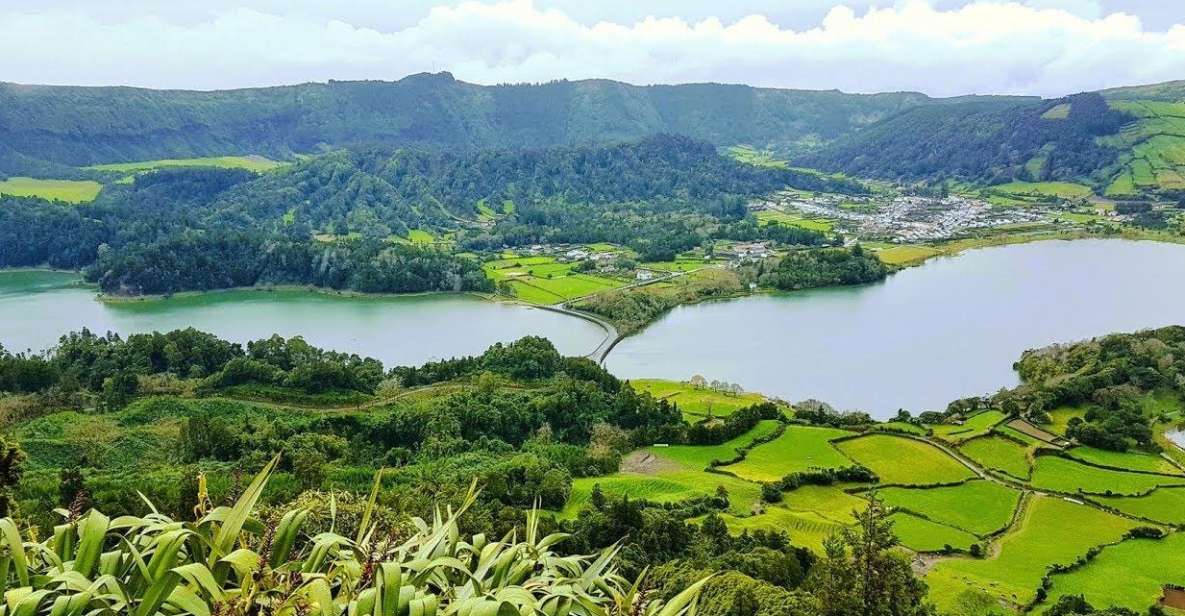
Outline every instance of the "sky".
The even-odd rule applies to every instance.
[[[1179,0],[554,0],[207,0],[198,3],[155,0],[0,0],[0,81],[68,85],[117,85],[208,90],[343,79],[398,79],[412,73],[448,71],[461,80],[482,84],[536,82],[558,79],[610,78],[639,84],[702,82],[744,83],[759,86],[870,92],[912,90],[936,96],[991,93],[1053,96],[1108,87],[1185,79],[1185,1]]]

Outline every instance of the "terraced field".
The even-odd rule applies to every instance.
[[[723,468],[744,479],[762,482],[773,482],[791,473],[821,468],[838,468],[853,465],[851,461],[830,444],[832,439],[852,435],[847,431],[828,428],[790,425],[781,436],[770,442],[762,444],[750,450],[745,460]]]
[[[1031,474],[1031,468],[1026,447],[1009,438],[1001,436],[987,436],[966,441],[959,446],[959,450],[965,455],[984,468],[1001,472],[1021,480],[1027,480]]]
[[[940,610],[954,608],[964,590],[972,589],[1015,605],[1023,605],[1034,599],[1049,565],[1071,563],[1093,547],[1118,542],[1135,523],[1090,507],[1054,497],[1034,496],[1027,505],[1018,526],[1001,538],[994,554],[987,559],[951,559],[940,562],[924,577],[931,589],[930,596]]]
[[[1020,498],[1019,491],[986,480],[973,480],[957,486],[934,488],[910,488],[892,487],[879,490],[878,495],[887,505],[917,514],[938,523],[957,528],[975,535],[983,536],[994,533],[1006,527],[1011,521]]]
[[[883,434],[873,434],[835,443],[836,447],[850,458],[872,470],[877,474],[883,484],[926,485],[952,483],[972,478],[975,474],[957,460],[933,445],[910,438]]]

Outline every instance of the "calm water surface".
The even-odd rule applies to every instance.
[[[1117,240],[1052,241],[977,250],[905,270],[876,285],[759,296],[678,308],[640,334],[619,343],[605,363],[617,376],[686,379],[696,373],[795,401],[815,397],[842,409],[861,409],[883,418],[903,407],[915,412],[943,408],[952,399],[991,392],[1018,382],[1011,365],[1026,349],[1114,332],[1185,323],[1185,245]]]
[[[549,337],[562,353],[580,356],[593,350],[606,335],[601,328],[583,320],[543,310],[516,305],[495,303],[464,295],[433,295],[402,297],[341,297],[306,291],[231,291],[153,301],[107,304],[97,301],[94,289],[77,285],[78,276],[60,272],[0,272],[0,343],[9,350],[42,349],[54,345],[59,334],[87,327],[96,332],[114,331],[123,334],[153,331],[167,331],[191,326],[240,343],[278,333],[285,336],[301,335],[317,346],[379,358],[388,366],[418,364],[431,360],[480,353],[497,341],[510,341],[530,334]]]

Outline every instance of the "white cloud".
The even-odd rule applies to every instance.
[[[607,77],[638,83],[671,83],[697,81],[743,82],[758,85],[856,91],[919,90],[938,95],[993,92],[1054,95],[1089,89],[1185,77],[1185,25],[1148,32],[1137,17],[1121,13],[1105,14],[1093,0],[1030,0],[1025,3],[980,1],[944,9],[920,0],[902,0],[881,9],[831,7],[814,26],[791,29],[758,14],[728,19],[663,17],[597,21],[575,18],[564,10],[522,0],[423,7],[417,19],[380,14],[385,0],[367,0],[368,10],[330,15],[323,10],[284,10],[280,2],[262,2],[249,9],[222,0],[205,13],[167,14],[146,10],[132,14],[107,14],[65,9],[0,9],[0,80],[34,83],[109,84],[208,89],[336,79],[393,79],[417,71],[448,70],[467,82],[490,83]]]

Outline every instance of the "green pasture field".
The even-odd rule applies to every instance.
[[[102,185],[93,181],[62,180],[58,179],[38,179],[16,176],[0,181],[0,195],[9,195],[19,197],[36,197],[76,204],[93,201],[100,192]]]
[[[1043,441],[1007,425],[1003,425],[995,427],[994,432],[1005,435],[1019,440],[1025,443],[1029,446],[1035,446],[1045,444]]]
[[[1006,415],[1000,411],[990,410],[975,415],[965,421],[962,425],[942,424],[931,426],[934,436],[955,444],[990,432],[992,428],[1006,419]]]
[[[418,229],[413,229],[408,232],[407,240],[413,244],[430,244],[435,242],[436,238],[432,232]]]
[[[674,445],[666,447],[651,447],[646,450],[651,453],[676,462],[688,469],[705,469],[714,460],[724,461],[733,458],[737,453],[737,449],[748,445],[754,441],[772,434],[779,427],[779,422],[775,420],[762,420],[755,428],[744,434],[719,445],[698,446],[694,445]]]
[[[735,532],[760,529],[789,533],[793,542],[822,554],[822,541],[832,534],[855,522],[853,512],[865,509],[868,501],[848,493],[838,486],[803,486],[785,494],[783,502],[773,505],[766,505],[763,512],[749,517],[726,517],[729,527]]]
[[[990,535],[1006,527],[1011,521],[1020,498],[1019,491],[986,480],[973,480],[957,486],[932,488],[909,488],[891,487],[878,490],[877,494],[886,505],[912,512],[941,524],[959,529],[978,536]]]
[[[993,186],[987,190],[1007,195],[1032,196],[1047,198],[1051,197],[1068,199],[1088,198],[1093,192],[1090,187],[1081,184],[1065,182],[1023,182],[1017,181]]]
[[[532,303],[549,305],[595,293],[625,286],[628,282],[618,279],[574,272],[575,263],[560,263],[550,256],[512,257],[491,261],[482,265],[487,277],[497,282],[506,281],[511,285],[517,298]]]
[[[959,446],[959,450],[982,467],[1001,472],[1026,481],[1031,476],[1031,467],[1025,447],[1007,438],[1000,436],[993,435],[965,441]]]
[[[1096,468],[1057,456],[1047,455],[1037,457],[1030,483],[1036,488],[1067,493],[1134,495],[1145,493],[1159,486],[1170,485],[1185,485],[1185,477],[1172,477],[1128,472]]]
[[[1121,469],[1180,475],[1180,470],[1174,465],[1158,455],[1136,451],[1120,452],[1106,450],[1085,446],[1079,446],[1066,450],[1066,454],[1076,459],[1100,465]]]
[[[1052,107],[1042,114],[1041,118],[1049,120],[1060,120],[1068,118],[1071,108],[1071,104],[1067,103],[1062,103]]]
[[[259,173],[271,170],[288,164],[258,156],[216,156],[181,159],[166,159],[94,165],[86,168],[95,170],[133,173],[171,167],[203,167],[236,168],[245,169]]]
[[[822,468],[837,468],[849,466],[853,463],[831,445],[830,440],[844,436],[851,436],[851,432],[830,428],[790,425],[778,439],[754,447],[742,461],[723,468],[742,478],[753,481],[766,482],[776,481],[791,473]]]
[[[772,152],[757,149],[748,145],[736,145],[728,148],[728,153],[736,160],[743,163],[761,167],[786,169],[788,167],[787,162],[776,158]]]
[[[1066,573],[1052,575],[1049,597],[1036,612],[1040,613],[1066,595],[1081,595],[1094,606],[1124,607],[1142,615],[1159,600],[1165,584],[1185,585],[1185,534],[1175,533],[1161,540],[1145,539],[1133,539],[1105,549],[1086,566]]]
[[[941,524],[906,513],[897,512],[891,515],[889,519],[893,524],[893,530],[902,545],[917,552],[942,552],[948,547],[956,549],[968,550],[972,544],[978,541],[977,537],[962,530]]]
[[[686,259],[680,259],[670,262],[650,262],[642,263],[640,267],[651,270],[669,272],[686,272],[702,268],[706,266],[712,266],[710,262],[706,262],[702,260]]]
[[[1119,541],[1136,523],[1103,511],[1055,497],[1035,496],[1025,506],[1025,510],[1016,527],[1000,539],[997,550],[987,559],[952,559],[939,562],[924,578],[930,587],[930,598],[941,611],[954,607],[965,590],[972,589],[987,593],[1015,605],[1024,605],[1033,599],[1044,575],[1051,565],[1072,563],[1091,548]]]
[[[877,257],[886,264],[898,266],[916,264],[934,256],[943,254],[941,250],[929,246],[919,245],[900,245],[882,249],[876,252]]]
[[[639,379],[630,381],[635,390],[647,392],[656,398],[661,399],[677,404],[684,416],[694,421],[702,419],[710,414],[714,417],[723,417],[731,414],[739,409],[764,402],[766,398],[761,394],[750,392],[744,392],[736,395],[724,393],[705,388],[698,388],[688,383],[655,379]]]
[[[925,428],[911,423],[892,421],[877,425],[876,429],[887,431],[891,431],[902,432],[912,434],[919,436],[924,436],[928,433]]]
[[[921,485],[958,482],[975,476],[973,472],[961,463],[933,445],[909,438],[885,434],[872,434],[833,444],[850,458],[874,471],[884,484]]]
[[[708,473],[697,470],[666,470],[654,474],[633,472],[620,472],[610,476],[579,478],[573,480],[571,495],[560,515],[563,519],[574,517],[588,502],[594,486],[599,484],[606,495],[610,497],[628,496],[632,499],[643,499],[659,503],[673,503],[696,497],[715,495],[718,486],[724,486],[730,497],[730,511],[739,514],[748,514],[760,499],[760,487],[756,484],[725,475]]]
[[[1160,488],[1145,496],[1123,497],[1095,497],[1091,499],[1100,503],[1117,509],[1127,514],[1152,520],[1167,524],[1185,525],[1185,488]]]
[[[1042,424],[1040,427],[1052,433],[1059,435],[1064,436],[1069,422],[1073,418],[1077,417],[1080,418],[1084,416],[1087,410],[1085,406],[1063,406],[1054,409],[1048,412],[1050,419],[1049,424]]]
[[[830,220],[813,218],[774,210],[764,210],[755,213],[759,224],[781,224],[826,233],[830,233],[835,226]]]

